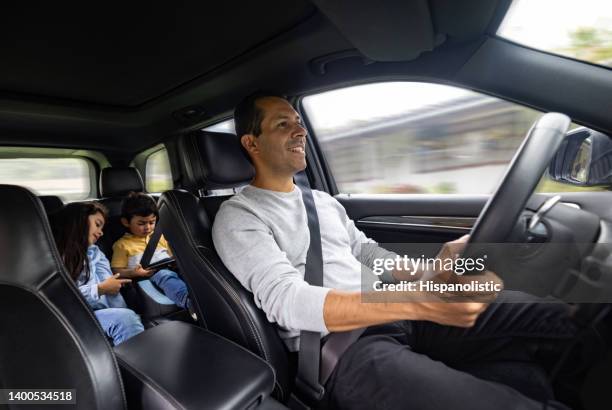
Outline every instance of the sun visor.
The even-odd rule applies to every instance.
[[[423,52],[432,50],[435,46],[443,41],[443,37],[435,36],[428,0],[381,0],[377,1],[367,0],[311,0],[319,9],[355,47],[366,57],[375,61],[385,62],[413,60]]]

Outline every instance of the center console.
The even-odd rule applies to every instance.
[[[242,347],[222,337],[199,327],[179,321],[172,321],[149,329],[114,348],[124,383],[129,409],[173,408],[186,409],[279,409],[286,408],[269,396],[274,387],[275,375],[268,363]]]

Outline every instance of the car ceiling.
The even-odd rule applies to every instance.
[[[420,0],[416,1],[324,0],[265,0],[212,2],[179,1],[170,3],[123,2],[118,4],[71,2],[14,2],[5,6],[0,17],[0,46],[4,63],[0,65],[0,145],[36,145],[96,149],[110,153],[135,153],[157,143],[171,135],[193,129],[222,116],[245,94],[261,88],[273,89],[291,95],[379,78],[425,77],[440,81],[455,82],[505,95],[503,87],[494,80],[477,75],[478,68],[466,71],[465,67],[477,57],[486,59],[481,50],[507,9],[510,0]],[[509,97],[519,100],[524,95],[518,92]]]

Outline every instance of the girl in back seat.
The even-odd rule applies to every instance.
[[[119,292],[123,284],[130,282],[130,279],[119,279],[119,274],[113,274],[108,260],[101,250],[94,244],[103,234],[102,230],[106,219],[106,210],[102,205],[93,202],[67,204],[56,216],[54,223],[54,235],[59,251],[67,270],[94,313],[105,333],[110,337],[116,345],[143,331],[144,327],[138,315],[128,308],[123,298]]]

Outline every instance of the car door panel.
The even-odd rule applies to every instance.
[[[348,215],[367,236],[383,244],[395,244],[388,247],[396,251],[408,250],[430,254],[433,248],[420,244],[433,243],[443,243],[469,233],[489,197],[488,195],[428,195],[416,194],[412,195],[348,194],[339,194],[334,197],[344,206]],[[607,204],[612,203],[612,192],[569,192],[561,194],[561,202],[593,213],[606,220],[612,220],[612,212]],[[548,197],[556,194],[536,193],[528,203],[528,207],[532,211]]]
[[[396,251],[404,250],[410,244],[443,243],[457,238],[468,233],[488,198],[487,194],[470,196],[458,195],[428,195],[418,194],[412,195],[340,194],[335,197],[345,208],[349,217],[355,222],[356,226],[369,237],[382,244],[397,244],[389,247]],[[436,249],[426,246],[418,247],[410,247],[412,252],[420,252],[429,254]]]

